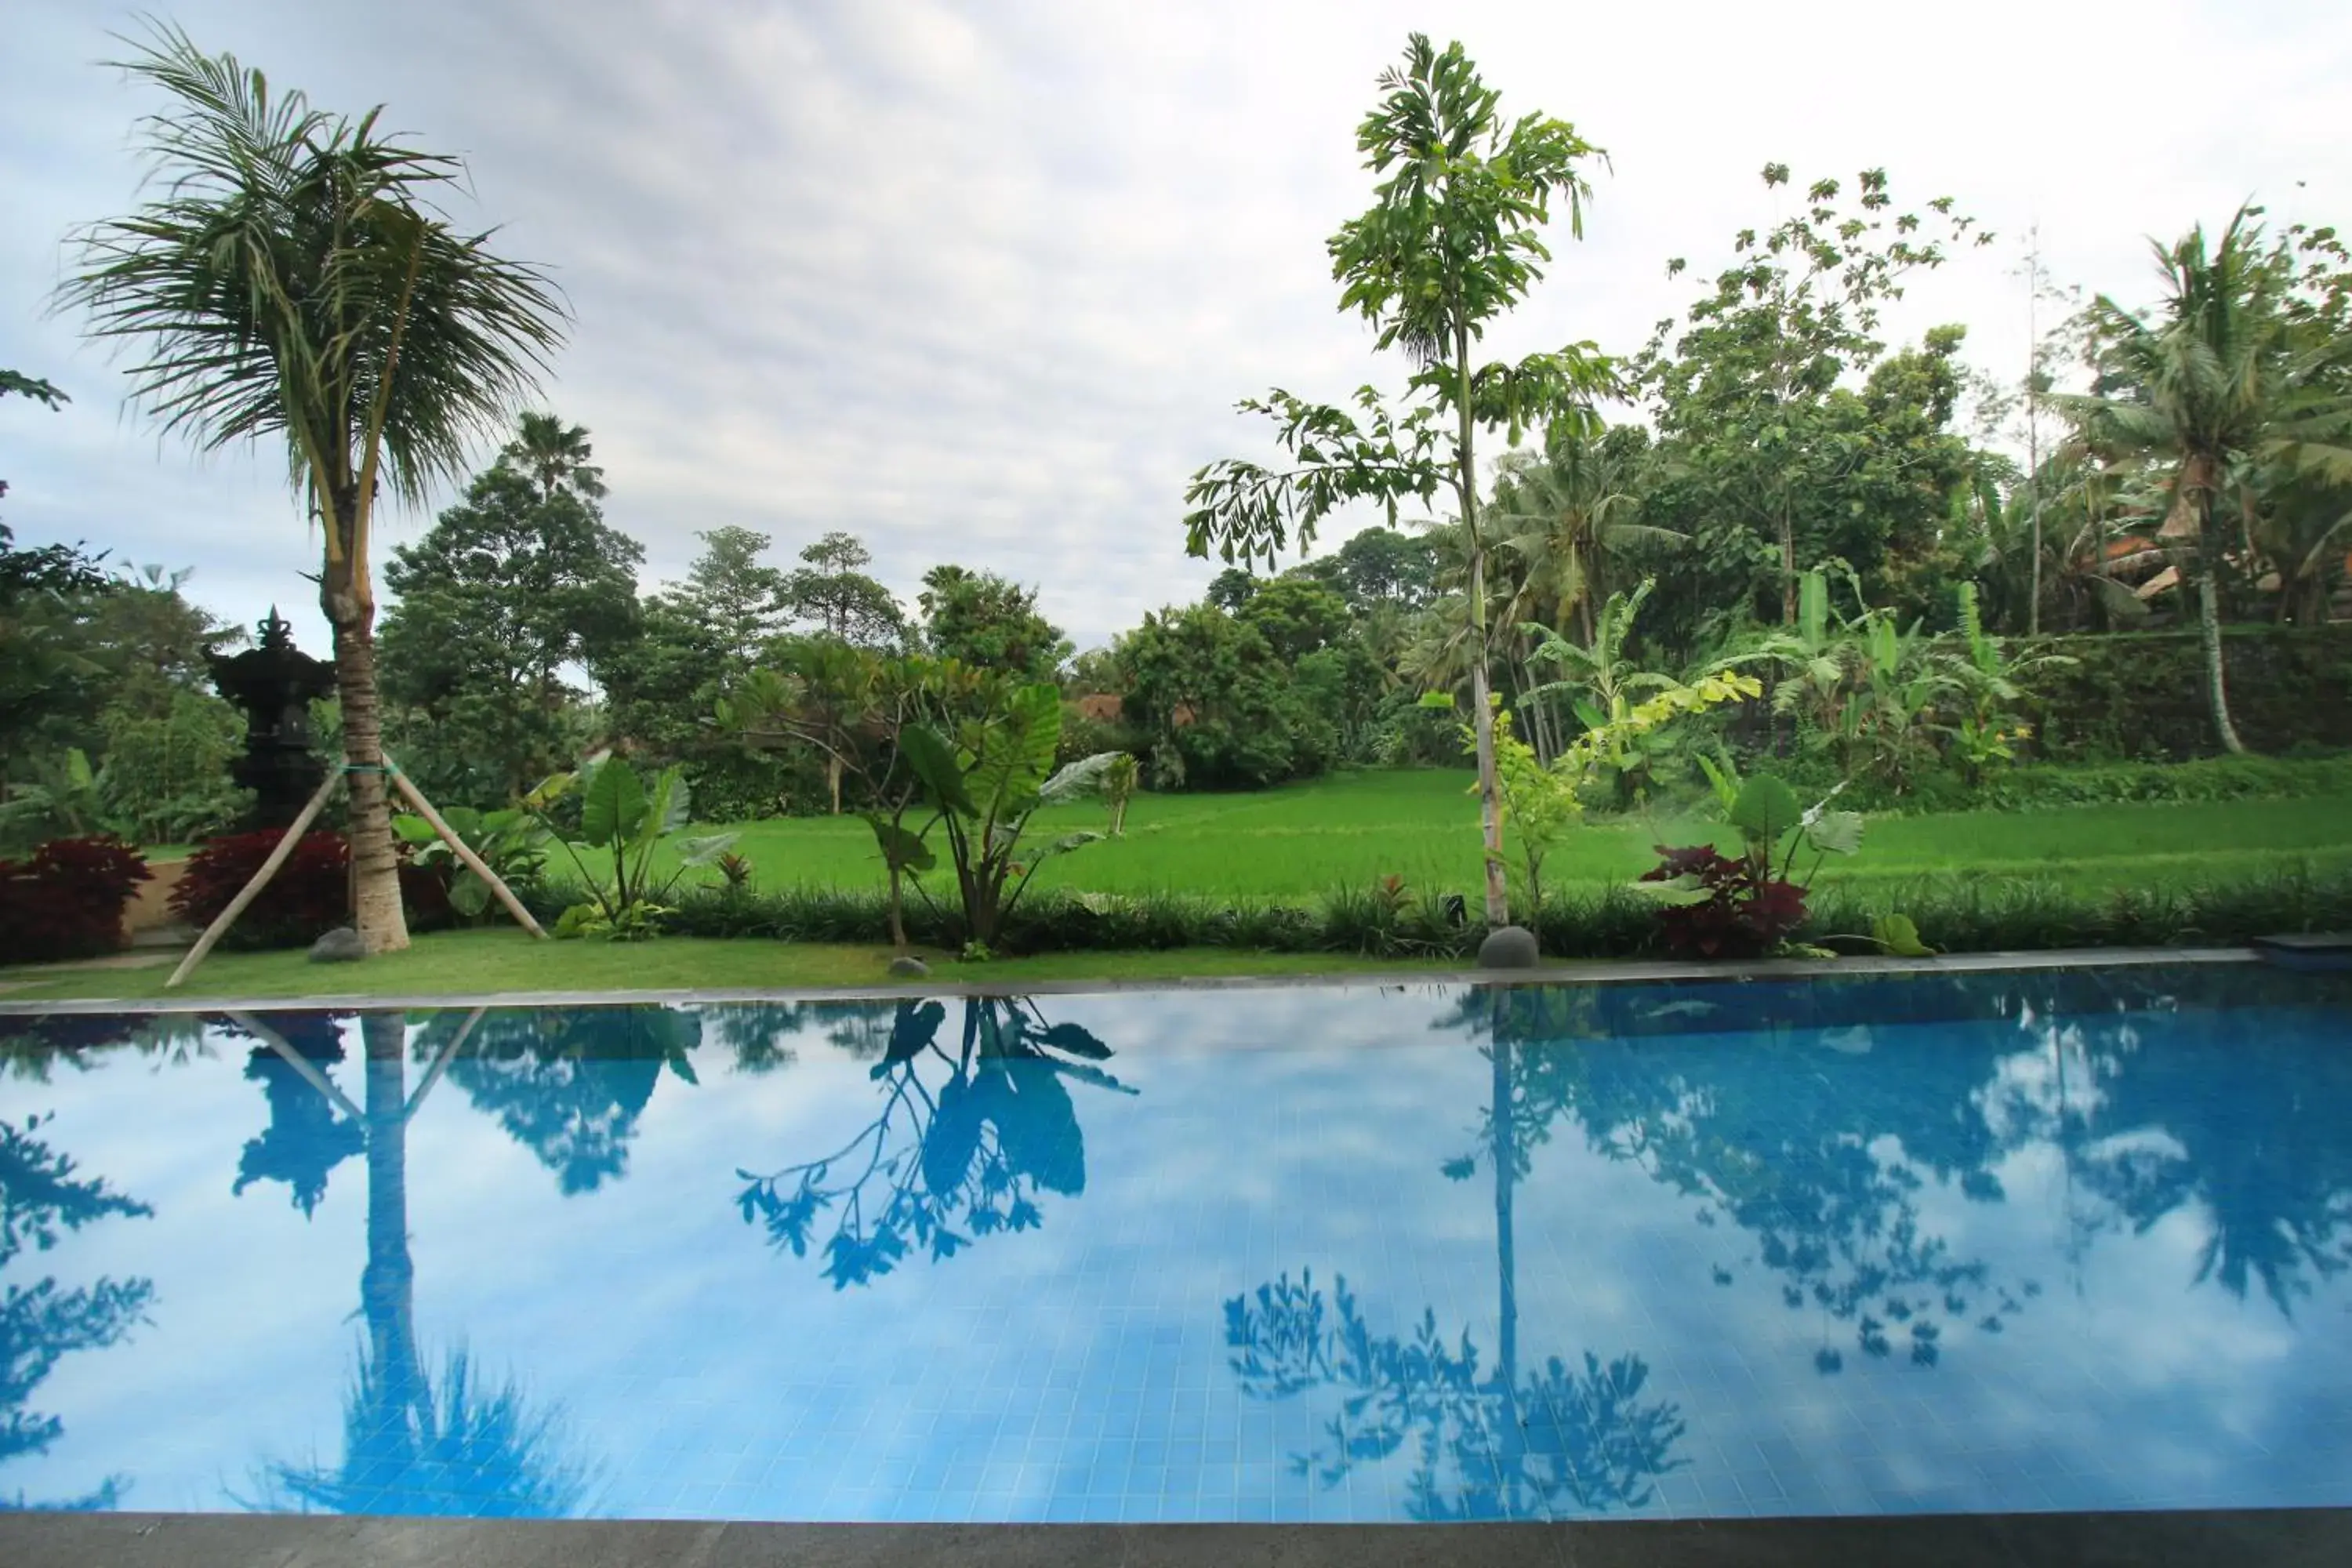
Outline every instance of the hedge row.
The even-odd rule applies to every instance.
[[[2239,943],[2267,934],[2352,928],[2352,874],[2305,868],[2213,883],[2084,893],[2053,880],[1943,877],[1827,886],[1817,893],[1794,940],[1862,952],[1874,917],[1893,911],[1911,915],[1927,943],[1950,952]],[[1455,922],[1444,908],[1413,900],[1396,908],[1370,889],[1341,892],[1315,906],[1160,896],[1044,895],[1019,907],[1003,934],[1003,951],[1019,954],[1210,947],[1293,952],[1345,952],[1381,957],[1469,960],[1486,931],[1475,916]],[[664,929],[677,936],[881,945],[889,941],[886,903],[879,890],[795,888],[773,890],[709,889],[688,890]],[[1538,934],[1548,955],[1573,958],[1664,957],[1654,903],[1629,889],[1612,888],[1548,904]],[[924,949],[955,951],[962,940],[953,914],[915,904],[906,911],[910,941]],[[552,885],[530,895],[535,912],[551,921],[576,895]]]
[[[2208,704],[2201,641],[2192,629],[2017,640],[2003,644],[2012,659],[2054,652],[2075,661],[2033,671],[2024,716],[2034,725],[2036,755],[2071,762],[2179,761],[2212,755],[2219,750]],[[2225,629],[2225,666],[2233,721],[2249,748],[2266,752],[2352,748],[2352,623],[2316,627],[2235,626]]]

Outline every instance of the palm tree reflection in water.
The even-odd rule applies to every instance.
[[[415,1326],[413,1259],[409,1249],[405,1153],[408,1123],[443,1065],[463,1048],[465,1030],[453,1037],[435,1069],[412,1100],[406,1089],[404,1019],[396,1013],[370,1013],[360,1019],[365,1056],[364,1104],[355,1109],[368,1171],[367,1256],[360,1288],[367,1336],[344,1405],[344,1455],[339,1466],[272,1464],[265,1468],[258,1507],[373,1514],[560,1517],[578,1512],[587,1496],[590,1474],[565,1453],[555,1411],[530,1411],[514,1383],[485,1384],[461,1350],[448,1354],[437,1377],[428,1374]],[[266,1023],[241,1017],[238,1024],[286,1056],[293,1055]],[[341,1100],[320,1074],[321,1093]]]

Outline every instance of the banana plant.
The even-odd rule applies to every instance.
[[[1093,831],[1071,832],[1023,850],[1024,837],[1034,814],[1043,806],[1066,803],[1095,789],[1121,753],[1103,752],[1053,771],[1063,721],[1059,688],[1040,682],[1014,688],[982,717],[964,721],[950,734],[930,722],[909,723],[900,731],[899,745],[935,814],[913,837],[923,840],[935,825],[943,831],[955,872],[968,954],[989,956],[1011,914],[1045,861],[1105,837]]]
[[[665,873],[655,868],[660,842],[685,828],[690,818],[690,792],[681,769],[672,766],[645,782],[625,761],[600,752],[574,772],[553,775],[527,795],[522,807],[569,857],[591,899],[566,910],[554,929],[557,937],[599,935],[617,940],[636,940],[657,934],[661,917],[670,911],[661,903],[688,869],[714,865],[737,841],[737,833],[677,837],[674,866]],[[576,839],[560,832],[550,816],[557,803],[576,793],[579,796],[580,827]]]

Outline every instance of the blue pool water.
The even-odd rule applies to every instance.
[[[2168,970],[1507,991],[1355,986],[974,1002],[0,1021],[0,1495],[33,1506],[869,1521],[1376,1521],[2352,1504],[2352,993],[2344,977],[2187,964]]]

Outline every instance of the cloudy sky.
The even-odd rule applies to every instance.
[[[701,530],[734,522],[772,534],[783,559],[826,529],[857,531],[902,595],[935,563],[950,559],[1042,585],[1045,607],[1086,646],[1200,588],[1212,570],[1182,553],[1185,478],[1207,460],[1270,450],[1234,401],[1276,384],[1319,398],[1402,378],[1337,306],[1322,242],[1370,200],[1352,132],[1412,29],[1464,41],[1512,112],[1559,114],[1610,152],[1586,233],[1489,344],[1508,354],[1588,338],[1628,351],[1692,291],[1663,276],[1670,256],[1711,274],[1737,230],[1776,216],[1757,171],[1785,160],[1800,181],[1883,164],[1902,204],[1949,192],[2002,238],[1913,290],[1904,327],[1965,321],[1977,363],[2013,373],[2027,342],[2018,240],[2034,224],[2057,279],[2138,300],[2148,285],[2145,237],[2222,220],[2250,193],[2283,216],[2347,216],[2352,148],[2339,134],[2343,83],[2352,79],[2352,10],[2338,0],[2004,0],[1911,12],[1840,0],[1634,7],[1202,0],[1180,5],[592,0],[187,0],[171,11],[205,50],[228,50],[339,112],[385,103],[389,126],[468,160],[477,202],[453,209],[460,222],[502,225],[505,253],[550,267],[578,316],[544,402],[590,429],[612,489],[607,517],[646,545],[650,578],[681,575]],[[122,406],[121,368],[47,309],[73,225],[128,211],[138,188],[130,123],[155,100],[101,66],[134,10],[92,0],[12,0],[0,89],[0,363],[56,381],[75,398],[64,413],[0,402],[0,468],[20,542],[83,538],[125,560],[194,567],[194,594],[238,621],[283,603],[313,647],[325,640],[300,572],[313,557],[276,452],[194,457]]]

